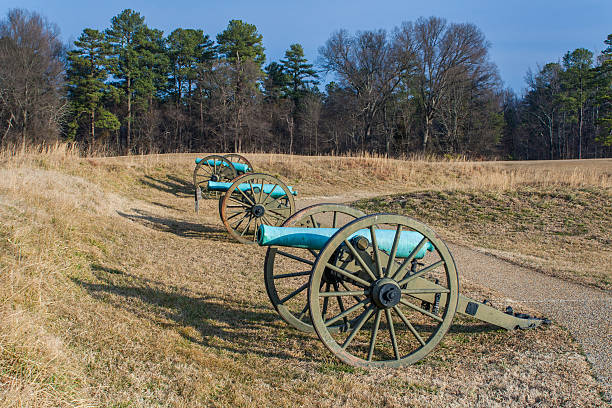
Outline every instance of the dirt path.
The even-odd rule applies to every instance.
[[[612,401],[612,294],[610,293],[544,275],[533,270],[515,265],[465,246],[449,244],[460,274],[460,279],[465,282],[471,282],[490,288],[508,297],[503,299],[490,299],[496,307],[501,308],[523,304],[567,328],[575,339],[581,344],[597,377],[604,384],[606,401]],[[348,203],[355,200],[382,195],[378,193],[361,192],[357,195],[352,193],[323,197],[308,197],[297,201],[300,209],[317,203]]]

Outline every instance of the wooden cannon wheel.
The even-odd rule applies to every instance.
[[[229,153],[231,154],[226,154],[223,156],[231,162],[234,163],[246,164],[250,170],[249,172],[254,172],[254,169],[252,165],[249,160],[245,157],[237,153]]]
[[[193,181],[195,189],[201,188],[200,185],[209,182],[207,181],[226,182],[233,180],[238,175],[230,160],[225,157],[218,155],[210,155],[203,158],[200,162],[196,164],[193,175]],[[208,164],[211,159],[213,164]]]
[[[331,237],[319,254],[312,269],[308,289],[309,306],[312,323],[317,334],[328,349],[344,362],[353,366],[372,367],[395,367],[414,363],[429,353],[440,341],[449,328],[457,308],[458,296],[458,276],[454,261],[446,245],[430,228],[418,221],[405,216],[389,214],[374,214],[350,222]],[[401,231],[416,231],[422,235],[420,242],[404,259],[396,259]],[[389,251],[380,250],[375,231],[382,229],[391,230],[392,242],[388,242]],[[343,291],[329,291],[323,288],[324,283],[329,282],[343,282],[346,287]],[[372,244],[366,239],[350,238],[353,233],[365,229],[372,235]],[[342,320],[353,322],[344,332],[329,329]],[[343,299],[343,307],[330,308],[329,296]],[[422,302],[423,296],[431,296],[437,304]],[[414,259],[419,251],[427,252],[422,259]],[[432,251],[423,251],[429,241]]]
[[[220,208],[221,218],[229,234],[239,242],[251,244],[256,244],[256,233],[258,226],[264,224],[274,226],[280,226],[295,210],[295,202],[290,189],[280,180],[272,176],[261,173],[248,173],[232,180],[232,184],[222,199]],[[279,191],[280,188],[284,194],[278,198],[271,197],[273,191]],[[265,192],[264,187],[267,183],[273,186],[269,194]],[[245,192],[238,188],[242,184],[248,184],[249,188]]]
[[[306,249],[269,247],[266,254],[264,269],[264,277],[266,289],[270,300],[278,313],[288,324],[297,329],[306,332],[314,332],[308,309],[307,288],[312,266],[318,254],[318,251]],[[287,219],[281,226],[286,227],[325,227],[338,228],[343,226],[348,222],[365,215],[362,211],[344,205],[334,204],[317,204],[300,210]],[[324,290],[334,289],[341,290],[340,283],[331,284],[327,283]],[[341,298],[335,298],[335,302],[342,302]]]

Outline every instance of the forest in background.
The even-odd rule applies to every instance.
[[[199,151],[271,152],[312,155],[369,153],[397,157],[420,153],[478,158],[533,159],[612,157],[612,33],[603,41],[606,47],[599,56],[582,47],[526,74],[526,90],[523,96],[504,88],[495,63],[489,58],[489,44],[481,30],[471,23],[449,23],[444,18],[430,17],[402,23],[393,30],[335,31],[320,49],[316,63],[306,60],[301,44],[290,44],[283,59],[267,63],[262,36],[254,25],[232,19],[225,30],[213,38],[201,29],[177,28],[169,34],[147,26],[144,16],[128,8],[113,18],[105,31],[85,28],[74,44],[63,44],[57,26],[36,13],[14,8],[0,22],[0,148],[65,141],[76,142],[85,153],[130,154]],[[321,73],[331,73],[335,81],[321,83]]]

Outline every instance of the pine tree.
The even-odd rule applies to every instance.
[[[591,69],[593,65],[593,54],[589,49],[579,48],[571,52],[566,53],[563,59],[563,65],[565,69],[562,76],[562,81],[565,91],[562,97],[562,101],[569,111],[573,114],[578,125],[578,159],[582,158],[584,114],[585,106],[590,94],[592,85],[593,73]]]
[[[217,42],[219,46],[219,53],[224,55],[225,59],[230,62],[236,64],[246,60],[250,60],[254,62],[261,68],[265,60],[264,48],[262,44],[262,40],[263,36],[257,32],[256,26],[239,20],[231,20],[225,30],[221,33],[217,35]]]
[[[284,73],[289,77],[289,94],[294,100],[299,98],[305,91],[309,90],[312,86],[317,84],[318,73],[313,68],[313,64],[308,64],[308,60],[304,56],[304,52],[302,46],[296,43],[291,45],[289,50],[285,51],[285,59],[280,61],[284,69]]]
[[[127,9],[111,19],[111,28],[107,29],[105,33],[107,40],[111,46],[111,56],[109,59],[109,67],[113,76],[119,79],[118,87],[121,88],[123,96],[125,97],[127,106],[126,117],[126,142],[128,153],[131,149],[132,121],[132,103],[134,95],[134,80],[141,75],[137,47],[143,36],[143,32],[146,28],[143,17],[137,12]]]
[[[276,62],[271,62],[265,69],[266,78],[264,81],[264,92],[267,99],[272,100],[277,100],[283,97],[286,97],[290,80],[289,76],[285,73],[283,65]]]
[[[100,128],[114,131],[118,130],[120,123],[116,117],[105,109],[103,99],[108,89],[106,82],[108,75],[105,65],[105,59],[109,52],[108,44],[104,40],[104,35],[97,30],[86,28],[75,43],[75,49],[68,52],[68,65],[67,74],[68,92],[73,118],[69,126],[72,137],[76,136],[79,127],[78,123],[82,116],[86,116],[88,124],[89,143],[94,143],[96,138],[96,128]]]
[[[597,76],[597,85],[598,89],[597,102],[600,107],[600,114],[598,123],[602,127],[596,140],[604,146],[608,147],[612,147],[612,34],[609,34],[607,38],[604,42],[607,46],[602,52],[599,58],[600,65],[597,69],[596,78]]]
[[[262,35],[258,33],[255,26],[239,20],[231,20],[225,30],[217,35],[218,51],[223,56],[225,61],[231,67],[233,78],[231,79],[234,91],[231,100],[231,112],[234,137],[234,151],[239,152],[242,148],[243,133],[242,131],[248,111],[252,111],[254,101],[259,93],[258,84],[262,77],[261,67],[265,60],[264,48],[262,44]]]
[[[216,55],[216,51],[212,41],[209,36],[204,34],[202,30],[180,28],[175,30],[169,35],[167,40],[168,48],[168,53],[171,65],[171,73],[176,101],[180,101],[185,91],[190,98],[193,85],[197,78],[197,74],[199,65],[212,61]]]

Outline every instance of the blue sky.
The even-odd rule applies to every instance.
[[[394,0],[365,1],[361,0],[270,1],[238,0],[212,1],[177,0],[173,1],[146,0],[128,1],[109,0],[92,2],[85,0],[0,0],[0,13],[4,16],[8,9],[18,7],[38,12],[59,25],[64,41],[75,40],[85,28],[106,29],[110,24],[110,19],[126,8],[131,8],[141,13],[150,27],[161,29],[166,35],[176,28],[201,28],[213,38],[226,27],[229,19],[241,19],[256,26],[263,37],[268,62],[281,59],[291,43],[301,43],[309,60],[316,60],[319,47],[324,44],[332,32],[342,28],[352,31],[383,28],[389,30],[405,21],[412,21],[421,16],[437,16],[446,18],[450,22],[468,22],[476,24],[484,33],[491,45],[490,52],[491,58],[498,66],[504,84],[520,93],[524,87],[524,77],[528,68],[535,69],[536,65],[558,60],[568,51],[582,46],[598,53],[604,48],[603,40],[612,32],[612,0],[553,1],[545,0],[488,0],[453,1],[449,0],[404,1]]]

